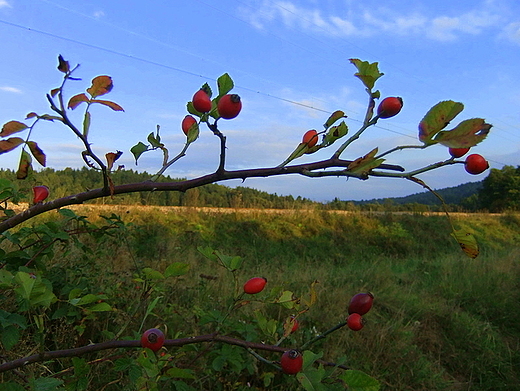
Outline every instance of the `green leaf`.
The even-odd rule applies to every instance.
[[[89,111],[86,111],[84,116],[83,125],[83,134],[86,138],[87,137],[89,132],[91,121],[91,115]]]
[[[174,262],[165,269],[164,276],[167,277],[180,276],[188,273],[190,268],[190,265],[185,263],[179,262]]]
[[[10,350],[11,348],[17,344],[20,338],[20,333],[19,329],[15,326],[13,324],[2,329],[0,333],[1,341],[3,346],[6,350]]]
[[[296,377],[298,381],[306,391],[326,391],[327,387],[321,383],[325,374],[325,370],[322,367],[318,369],[312,367],[307,370],[297,373]]]
[[[10,121],[6,123],[5,123],[2,128],[0,132],[0,136],[2,137],[6,137],[10,135],[24,130],[28,128],[29,127],[25,124],[21,122],[17,121]]]
[[[323,146],[328,146],[332,144],[337,140],[345,136],[348,132],[348,127],[344,120],[339,125],[331,127],[330,128],[325,135],[323,142]]]
[[[226,73],[222,75],[217,79],[218,90],[219,92],[218,97],[221,97],[227,94],[234,87],[234,83],[228,73]]]
[[[368,175],[370,170],[377,167],[383,163],[384,159],[380,158],[375,160],[375,156],[378,152],[378,148],[376,147],[366,155],[355,160],[347,166],[347,170],[352,173],[363,175]]]
[[[139,158],[144,152],[148,151],[148,146],[141,142],[139,142],[139,143],[133,146],[130,150],[134,156],[134,157],[136,161],[136,165]]]
[[[155,280],[164,279],[165,277],[163,274],[156,270],[151,268],[144,268],[143,271],[147,279],[151,280]]]
[[[433,137],[444,128],[464,109],[464,105],[462,103],[449,100],[440,102],[433,106],[426,114],[420,122],[419,127],[419,140],[426,144],[432,143]]]
[[[95,312],[101,312],[112,311],[112,307],[107,303],[105,302],[101,302],[88,307],[86,308],[90,311]]]
[[[169,369],[168,368],[167,375],[172,378],[191,379],[196,379],[196,377],[193,371],[188,369],[174,367]]]
[[[438,133],[434,140],[445,146],[455,148],[466,148],[475,146],[486,138],[492,126],[491,124],[486,123],[484,119],[475,118],[463,121],[453,129],[448,131],[442,131]]]
[[[327,129],[331,126],[337,121],[342,118],[346,118],[344,111],[338,110],[333,113],[330,116],[327,120],[324,125],[324,128]]]
[[[2,391],[26,391],[26,389],[20,385],[16,383],[10,382],[6,382],[8,383],[2,383]]]
[[[355,65],[358,70],[358,72],[354,75],[361,80],[366,87],[370,90],[374,87],[375,83],[380,77],[385,75],[379,71],[377,62],[371,63],[357,59],[350,59],[350,62]]]
[[[307,143],[306,143],[301,142],[296,148],[289,156],[286,160],[285,163],[286,164],[291,161],[297,158],[302,156],[310,149]]]
[[[199,123],[195,122],[190,127],[188,131],[187,138],[187,143],[189,144],[197,140],[199,136],[200,132]]]
[[[46,378],[41,377],[34,380],[30,382],[32,386],[31,390],[36,391],[58,391],[58,387],[62,385],[63,381],[59,379],[53,378],[52,377]]]
[[[30,141],[29,141],[25,144],[27,144],[33,156],[38,162],[41,166],[45,167],[46,165],[46,156],[44,152],[40,149],[36,142]]]
[[[321,359],[322,355],[323,357],[323,352],[317,353],[313,353],[313,352],[309,350],[305,350],[303,353],[303,364],[302,369],[304,370],[307,368],[312,366],[316,360]]]
[[[354,370],[346,370],[339,376],[347,385],[349,391],[378,391],[380,388],[380,383],[375,379],[364,373],[360,371]]]
[[[164,146],[165,145],[160,142],[161,139],[158,131],[156,136],[153,132],[152,132],[148,135],[147,140],[151,144],[153,148],[160,148]]]

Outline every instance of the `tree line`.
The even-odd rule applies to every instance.
[[[434,195],[428,192],[417,193],[406,197],[377,199],[360,201],[341,200],[337,198],[325,203],[315,201],[299,196],[273,194],[255,189],[241,186],[234,188],[217,184],[211,184],[183,192],[138,192],[89,201],[100,204],[137,204],[141,205],[240,208],[304,209],[304,208],[345,210],[400,211],[410,211],[421,212],[442,210],[442,205]],[[520,167],[505,166],[501,169],[491,169],[488,175],[483,181],[469,183],[436,191],[444,198],[449,211],[478,211],[501,212],[511,210],[520,210]],[[34,171],[29,181],[16,181],[16,173],[8,169],[0,169],[0,178],[17,183],[21,190],[30,195],[30,187],[37,185],[46,185],[50,189],[53,198],[58,198],[103,186],[102,177],[98,171],[84,167],[79,169],[67,168],[60,170],[46,168],[40,171]],[[111,178],[114,184],[132,183],[150,180],[151,174],[125,169],[112,173]],[[180,181],[184,178],[173,178],[169,176],[163,176],[157,181],[164,182]]]

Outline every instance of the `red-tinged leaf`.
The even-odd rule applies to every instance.
[[[32,160],[30,155],[25,151],[22,151],[18,169],[16,174],[16,178],[22,180],[22,179],[26,179],[29,173],[32,169],[32,163],[31,165]]]
[[[5,137],[10,135],[24,130],[28,128],[29,127],[25,124],[21,122],[17,121],[10,121],[3,125],[1,132],[0,130],[0,136]]]
[[[117,111],[124,111],[124,110],[121,106],[114,102],[105,100],[91,100],[91,103],[97,103],[110,107],[112,110]]]
[[[486,123],[484,119],[475,118],[463,121],[453,129],[448,131],[442,131],[438,133],[434,140],[445,146],[453,148],[469,148],[475,146],[486,138],[492,126],[491,124]]]
[[[60,92],[61,88],[54,88],[56,89],[52,89],[50,92],[50,94],[53,98]]]
[[[88,102],[90,101],[88,97],[83,93],[75,95],[76,96],[71,97],[68,103],[68,108],[73,110],[80,104],[84,102]]]
[[[464,105],[460,102],[456,102],[449,100],[451,101],[444,101],[440,102],[431,108],[422,119],[419,125],[419,140],[426,144],[428,144],[432,142],[434,136],[443,129],[464,109]]]
[[[105,155],[107,162],[107,167],[109,171],[111,170],[115,161],[121,156],[123,152],[121,151],[117,151],[116,153],[110,152]]]
[[[103,95],[111,91],[113,87],[113,83],[111,77],[104,75],[95,77],[92,81],[92,86],[86,90],[93,98]]]
[[[385,75],[379,71],[377,62],[371,63],[357,59],[350,59],[350,62],[358,68],[358,72],[354,75],[361,80],[366,87],[370,90],[374,87],[375,83],[380,77]]]
[[[64,73],[68,73],[70,70],[69,62],[65,60],[64,59],[60,54],[58,57],[58,65],[57,69],[62,72]]]
[[[30,141],[28,141],[27,144],[28,145],[31,152],[34,157],[38,162],[38,163],[44,167],[46,166],[46,156],[42,150],[39,147],[36,142]]]
[[[26,119],[30,119],[33,118],[38,117],[38,114],[34,112],[31,112],[26,115]]]
[[[39,117],[39,118],[44,120],[51,121],[57,120],[62,121],[63,121],[63,119],[62,117],[47,115],[49,114],[45,114]]]
[[[2,154],[11,151],[24,142],[24,140],[20,138],[16,137],[12,138],[10,138],[6,140],[1,140],[0,143],[0,154]]]
[[[377,167],[383,163],[384,159],[374,159],[379,149],[376,147],[366,155],[357,159],[350,163],[347,169],[350,172],[363,175],[367,175],[370,170]]]

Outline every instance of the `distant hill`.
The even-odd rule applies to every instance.
[[[470,182],[456,186],[439,189],[434,189],[444,200],[448,204],[458,205],[463,200],[477,193],[483,186],[482,181],[477,182]],[[401,205],[414,203],[428,205],[438,205],[439,201],[435,196],[435,195],[428,191],[421,192],[402,197],[386,198],[358,201],[352,201],[356,204],[360,205],[377,203],[381,204],[390,202]]]

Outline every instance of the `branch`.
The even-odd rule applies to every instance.
[[[28,364],[60,358],[74,357],[89,353],[110,349],[123,348],[141,348],[141,344],[140,340],[113,340],[100,343],[87,345],[82,347],[69,349],[43,352],[1,364],[0,365],[0,373],[16,369],[24,366]],[[252,349],[282,353],[289,349],[273,345],[251,342],[231,337],[214,334],[207,334],[207,335],[165,340],[164,346],[169,347],[177,347],[191,344],[195,344],[209,342],[219,342],[242,347],[246,349]],[[340,368],[348,370],[349,368],[343,365],[339,365],[321,360],[316,361],[327,366],[336,366]]]
[[[298,174],[308,176],[311,171],[337,167],[348,167],[352,161],[339,159],[330,159],[311,163],[290,166],[239,170],[233,171],[220,170],[214,173],[189,180],[177,182],[155,182],[149,181],[137,183],[114,186],[112,194],[115,195],[137,192],[156,191],[180,191],[184,192],[192,188],[199,187],[204,185],[226,180],[237,179],[244,179],[255,177],[266,177],[291,174]],[[100,188],[61,198],[42,204],[37,204],[18,214],[5,220],[0,223],[0,233],[12,228],[25,221],[45,212],[76,204],[81,204],[87,201],[108,196],[106,189]],[[398,165],[382,164],[377,169],[381,169],[397,171],[401,172],[405,169]],[[343,176],[357,176],[344,170],[336,174]]]

